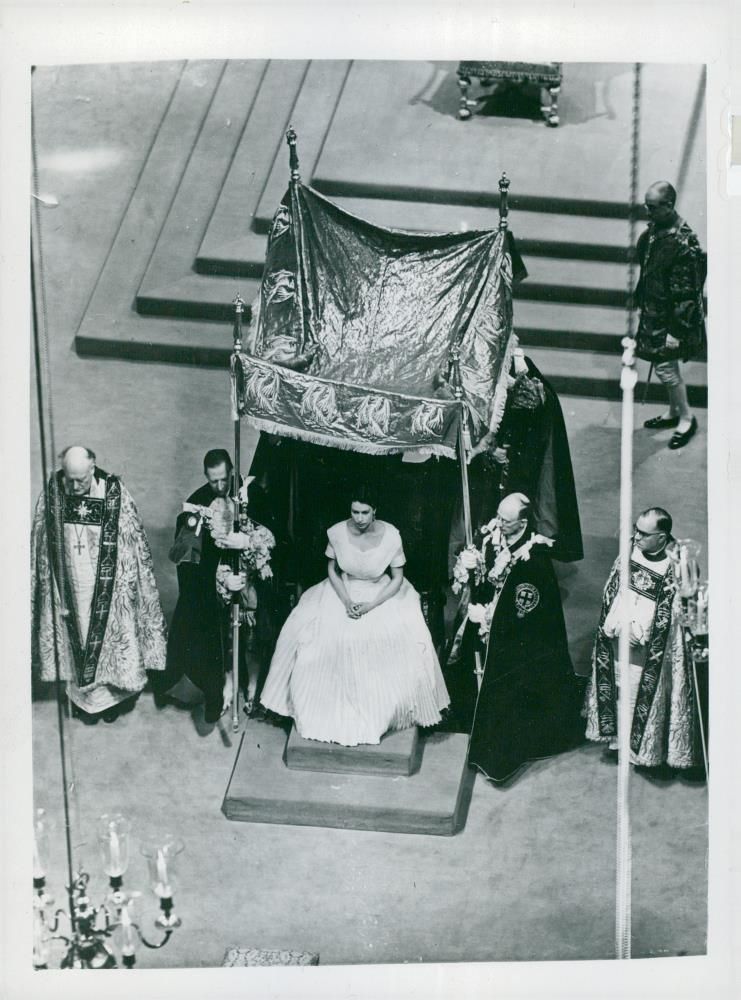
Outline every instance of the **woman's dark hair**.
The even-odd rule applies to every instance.
[[[375,510],[378,505],[378,497],[377,492],[371,484],[365,483],[356,483],[349,492],[349,502],[350,506],[354,502],[365,504]]]

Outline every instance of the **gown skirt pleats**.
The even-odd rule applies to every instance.
[[[261,697],[262,704],[271,711],[294,718],[298,732],[304,738],[350,745],[379,743],[384,733],[414,725],[429,726],[438,722],[449,699],[429,630],[422,616],[418,594],[406,579],[398,594],[356,620],[351,619],[328,579],[306,591],[283,627]],[[350,598],[357,603],[372,600],[388,583],[388,576],[375,580],[349,579],[343,576]]]

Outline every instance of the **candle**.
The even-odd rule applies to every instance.
[[[34,911],[33,922],[33,963],[36,968],[42,968],[46,966],[49,957],[49,953],[46,940],[44,924],[41,915],[38,911]]]
[[[122,955],[130,957],[135,955],[135,935],[128,908],[128,906],[124,906],[121,911],[122,943]]]
[[[44,878],[46,873],[39,854],[36,837],[34,835],[33,842],[33,878],[36,879]]]
[[[172,895],[172,890],[168,882],[168,876],[164,852],[161,848],[157,848],[156,863],[157,882],[155,886],[155,892],[161,898],[170,898]]]
[[[121,876],[123,873],[121,862],[120,841],[115,829],[111,828],[109,840],[110,864],[109,876]]]
[[[707,620],[706,615],[707,609],[706,598],[702,589],[698,592],[697,603],[697,613],[696,628],[695,630],[697,634],[705,634],[707,631]]]
[[[688,561],[686,548],[683,545],[680,549],[680,577],[685,593],[689,583],[688,570]]]

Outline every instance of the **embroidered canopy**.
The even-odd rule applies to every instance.
[[[359,219],[298,181],[297,171],[274,217],[270,231],[261,289],[246,339],[246,351],[236,351],[231,361],[234,412],[261,430],[329,446],[379,454],[421,449],[455,458],[461,417],[467,412],[474,441],[498,425],[505,402],[510,353],[515,344],[512,329],[512,260],[515,245],[505,229],[439,235],[383,228]]]

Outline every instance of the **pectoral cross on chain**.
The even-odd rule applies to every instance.
[[[84,530],[82,527],[78,533],[77,527],[73,525],[77,540],[72,547],[77,551],[78,557],[81,555],[82,551],[86,546],[82,541],[82,537]]]

